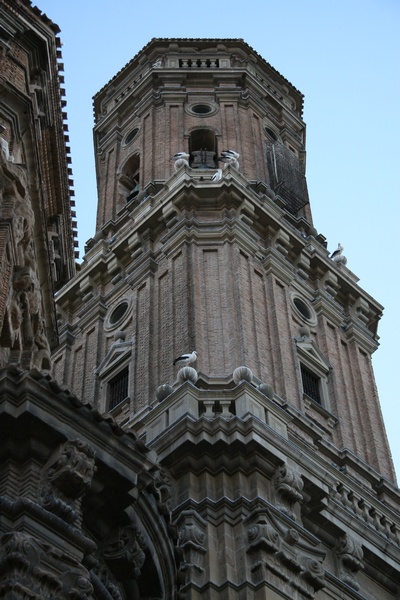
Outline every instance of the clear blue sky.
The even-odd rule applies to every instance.
[[[74,174],[81,256],[85,242],[94,234],[96,202],[96,185],[92,141],[92,98],[152,37],[241,37],[305,95],[305,120],[307,124],[307,177],[315,227],[328,239],[328,248],[333,251],[341,241],[348,261],[347,265],[360,279],[360,285],[386,308],[379,329],[381,346],[372,357],[381,403],[397,472],[400,479],[400,390],[398,369],[400,332],[399,319],[399,264],[396,241],[399,236],[400,172],[400,60],[400,2],[396,0],[284,0],[256,0],[220,2],[169,2],[154,0],[139,3],[132,0],[37,0],[37,6],[61,27],[73,169]]]

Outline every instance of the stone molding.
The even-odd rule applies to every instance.
[[[296,598],[314,598],[316,592],[326,586],[325,573],[322,563],[325,555],[307,542],[302,537],[301,530],[286,526],[268,511],[257,511],[246,520],[249,524],[247,531],[248,543],[246,551],[250,559],[250,570],[253,583],[258,584],[264,581],[271,587],[277,591],[281,590],[283,584],[292,588]]]

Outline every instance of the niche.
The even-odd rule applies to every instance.
[[[140,155],[137,153],[130,157],[123,167],[119,179],[119,193],[124,202],[129,202],[135,198],[138,194],[140,189]]]
[[[191,157],[190,166],[195,169],[214,169],[218,167],[217,158],[217,140],[213,131],[209,129],[196,129],[190,134],[189,143],[189,152]]]

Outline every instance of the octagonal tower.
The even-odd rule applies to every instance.
[[[301,93],[242,40],[194,40],[154,39],[95,96],[95,148],[99,199],[96,235],[88,242],[81,270],[56,297],[62,343],[54,354],[54,376],[83,399],[137,435],[155,450],[173,485],[170,505],[185,561],[180,576],[187,599],[321,599],[393,598],[400,590],[398,493],[370,358],[378,346],[377,327],[383,307],[361,289],[342,252],[330,258],[325,238],[313,226],[305,176],[305,133]],[[176,356],[197,350],[197,361],[180,370],[172,363]]]

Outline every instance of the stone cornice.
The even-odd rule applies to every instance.
[[[150,449],[146,449],[133,432],[127,432],[118,426],[112,418],[108,415],[101,416],[97,410],[91,405],[81,403],[76,396],[47,376],[36,370],[29,371],[23,371],[13,367],[0,369],[0,383],[2,394],[1,415],[12,414],[17,417],[25,413],[29,413],[32,419],[42,422],[44,427],[50,427],[57,432],[63,438],[74,439],[79,433],[92,444],[99,459],[109,464],[113,464],[115,469],[128,476],[127,465],[136,465],[139,472],[143,470],[151,471],[156,467],[155,454]],[[112,458],[118,453],[118,461]]]
[[[376,348],[375,329],[383,308],[359,287],[348,269],[339,266],[328,258],[328,251],[319,243],[313,243],[314,238],[301,236],[284,219],[285,212],[266,196],[260,196],[250,187],[247,179],[233,169],[227,169],[223,181],[217,184],[212,184],[204,178],[209,177],[209,171],[198,171],[182,168],[171,176],[157,193],[129,212],[125,210],[114,223],[109,223],[103,228],[104,234],[112,236],[112,242],[102,239],[93,245],[87,253],[80,272],[74,280],[65,286],[57,300],[63,304],[65,296],[78,295],[86,277],[104,285],[113,280],[116,272],[131,262],[132,254],[137,259],[132,263],[133,269],[137,269],[137,260],[145,261],[147,231],[151,231],[153,236],[165,232],[161,238],[165,246],[156,252],[167,251],[170,243],[165,241],[173,238],[174,251],[186,240],[222,244],[224,237],[234,239],[247,251],[261,260],[266,273],[273,273],[288,285],[295,280],[301,281],[301,285],[316,286],[321,290],[320,310],[338,326],[353,304],[356,317],[355,321],[360,341],[369,352]],[[293,265],[296,261],[296,255],[309,274],[309,279],[304,279],[306,272],[300,268],[299,274]],[[216,222],[208,217],[219,210]],[[303,254],[305,258],[304,265],[300,258]],[[158,257],[154,253],[153,258],[157,263]],[[208,216],[203,222],[201,214]],[[175,235],[180,228],[180,237]]]
[[[94,97],[95,116],[99,116],[101,103],[110,87],[111,81],[115,92],[115,100],[124,96],[150,74],[154,74],[163,79],[170,74],[180,77],[189,73],[203,73],[202,67],[185,68],[184,64],[180,65],[178,60],[193,59],[200,59],[204,61],[216,59],[220,61],[220,66],[207,65],[206,72],[211,73],[218,78],[228,73],[231,78],[237,73],[245,71],[261,85],[268,86],[271,92],[279,97],[285,94],[293,96],[297,107],[297,111],[301,114],[303,96],[297,89],[245,42],[240,39],[220,39],[216,40],[202,39],[158,39],[154,38],[105,86]],[[168,62],[156,65],[157,58],[164,57],[168,51]],[[235,65],[231,64],[232,56],[239,59],[239,63]],[[210,42],[215,42],[212,49]],[[175,54],[173,48],[174,43],[176,47]]]

